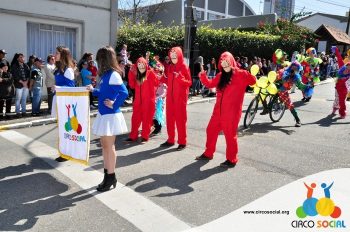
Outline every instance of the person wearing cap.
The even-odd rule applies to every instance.
[[[7,53],[4,49],[0,49],[0,63],[5,63],[9,70],[10,70],[10,65],[8,61],[7,61],[5,57]]]
[[[30,86],[29,88],[32,92],[33,93],[32,104],[32,116],[39,116],[40,114],[41,99],[43,83],[43,71],[42,73],[43,60],[39,57],[34,59],[33,68],[31,72]]]
[[[9,115],[11,112],[12,97],[13,97],[15,93],[15,89],[13,85],[13,78],[10,72],[8,72],[8,68],[9,68],[6,62],[0,62],[0,111],[1,109],[0,116],[0,120],[4,119],[3,118],[3,109],[5,102],[6,104],[6,114],[5,116],[7,120],[11,117]]]
[[[13,64],[11,68],[11,72],[13,76],[14,80],[14,84],[16,89],[16,104],[15,102],[16,113],[17,117],[25,116],[26,114],[26,101],[29,93],[28,84],[30,77],[30,69],[26,63],[24,63],[24,56],[22,53],[18,53],[14,56],[17,58],[13,62]]]

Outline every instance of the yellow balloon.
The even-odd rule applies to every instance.
[[[277,88],[275,84],[271,83],[267,88],[267,90],[270,94],[274,95],[278,92]]]
[[[262,78],[261,76],[257,82],[257,86],[261,87],[262,88],[266,88],[268,84],[268,80],[267,77],[263,76]]]
[[[254,94],[259,94],[260,88],[256,86],[254,88]]]
[[[259,66],[257,65],[253,65],[250,70],[251,74],[254,76],[256,76],[259,71]]]
[[[268,74],[268,80],[271,84],[272,83],[276,80],[277,74],[275,71],[270,71]]]
[[[77,118],[76,117],[72,117],[71,120],[71,125],[73,130],[76,131],[77,131],[78,125],[79,124]]]

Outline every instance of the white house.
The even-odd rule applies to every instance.
[[[317,13],[310,15],[300,19],[296,21],[298,25],[306,27],[312,30],[312,31],[316,31],[322,24],[331,26],[340,29],[340,30],[345,32],[347,24],[347,19],[349,19],[345,16],[334,15],[321,13]]]
[[[85,51],[95,53],[99,47],[110,44],[114,46],[116,37],[118,0],[16,0],[1,0],[0,5],[0,26],[1,30],[0,49],[5,49],[7,52],[7,58],[10,62],[15,52],[22,52],[27,58],[32,54],[39,56],[46,60],[47,55],[55,52],[56,45],[64,45],[70,48],[74,58],[79,59]]]

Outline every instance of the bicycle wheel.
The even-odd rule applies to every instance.
[[[283,116],[286,108],[285,107],[284,103],[279,99],[278,95],[275,95],[275,96],[271,98],[269,105],[270,108],[269,113],[270,119],[274,122],[278,122]]]
[[[245,114],[244,121],[244,128],[248,128],[251,124],[256,114],[258,109],[258,105],[259,99],[258,94],[257,96],[253,98],[248,107]]]

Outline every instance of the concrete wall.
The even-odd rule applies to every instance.
[[[0,9],[0,28],[7,33],[1,33],[1,45],[0,49],[4,49],[8,51],[7,58],[12,58],[15,52],[23,52],[27,57],[27,22],[41,23],[71,27],[77,29],[77,39],[76,43],[77,47],[76,55],[79,60],[82,53],[86,51],[96,52],[98,48],[109,43],[110,37],[110,0],[101,0],[97,1],[91,0],[1,0]]]
[[[314,31],[316,30],[323,24],[335,27],[345,32],[346,27],[347,23],[345,22],[341,22],[337,19],[332,18],[321,15],[315,15],[310,17],[309,17],[297,23],[298,25],[306,27]]]

